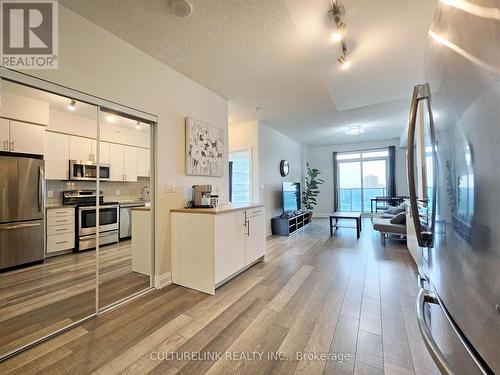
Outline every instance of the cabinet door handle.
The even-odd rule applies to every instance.
[[[55,243],[58,245],[63,244],[65,243],[68,243],[68,241],[59,241]]]
[[[250,236],[250,222],[251,221],[247,220],[247,236]]]
[[[14,151],[14,141],[13,141],[11,142],[10,143],[10,151]]]
[[[8,140],[5,140],[4,143],[4,151],[8,151],[9,149],[8,144]]]

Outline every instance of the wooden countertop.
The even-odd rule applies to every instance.
[[[213,215],[217,214],[221,214],[230,212],[244,210],[261,207],[265,206],[262,204],[225,204],[219,206],[216,208],[185,208],[171,209],[170,212],[183,213],[211,214]]]
[[[149,206],[140,206],[138,207],[131,207],[130,209],[133,211],[150,211],[151,207]]]

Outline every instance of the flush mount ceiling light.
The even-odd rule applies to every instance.
[[[138,120],[135,126],[135,129],[140,130],[141,129],[141,125],[139,121]]]
[[[76,104],[75,100],[71,100],[69,104],[67,106],[68,110],[73,111],[77,110],[76,109]]]
[[[173,13],[177,16],[183,18],[190,16],[192,12],[192,6],[190,2],[186,0],[171,0],[170,5],[171,8]]]
[[[351,125],[353,126],[348,126],[346,132],[345,130],[345,134],[350,135],[358,135],[364,133],[365,131],[366,130],[362,129],[360,125]]]

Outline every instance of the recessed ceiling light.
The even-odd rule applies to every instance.
[[[76,109],[76,104],[75,100],[71,100],[71,101],[67,106],[68,110],[73,111],[77,110]]]
[[[141,129],[141,125],[139,121],[138,120],[135,126],[136,129],[139,130]]]
[[[107,115],[106,118],[107,122],[112,123],[114,123],[116,121],[116,117],[113,115]]]
[[[345,134],[350,135],[358,135],[364,133],[365,131],[366,130],[362,129],[360,125],[351,125],[353,126],[348,126],[347,131],[346,129]]]

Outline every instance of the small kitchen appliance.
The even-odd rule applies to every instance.
[[[193,203],[191,207],[196,208],[212,208],[211,200],[212,190],[212,185],[193,185]]]

